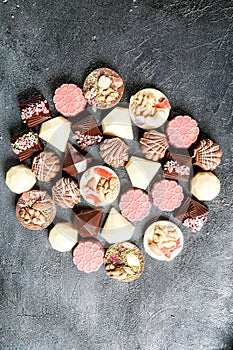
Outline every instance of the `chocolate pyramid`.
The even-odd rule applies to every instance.
[[[175,216],[177,219],[183,222],[186,218],[195,218],[202,215],[207,215],[209,211],[208,207],[207,207],[204,205],[193,199],[194,198],[187,197],[180,208]]]
[[[187,197],[180,208],[175,216],[176,218],[182,222],[184,226],[188,227],[192,232],[195,232],[200,231],[207,219],[207,215],[209,211],[209,209],[204,205],[193,199],[189,197]]]
[[[98,234],[103,214],[103,209],[85,209],[76,213],[75,216],[73,223],[74,226],[82,237],[96,237]]]
[[[92,160],[94,158],[86,158],[74,147],[69,143],[67,145],[67,149],[64,160],[63,165],[63,170],[71,176],[75,176],[75,175],[84,171],[88,168],[87,167]]]
[[[73,139],[75,139],[78,145],[81,149],[84,149],[88,147],[98,143],[101,142],[103,137],[101,131],[100,131],[96,122],[92,115],[90,115],[75,123],[72,127],[73,135]]]

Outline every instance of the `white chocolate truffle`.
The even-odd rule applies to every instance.
[[[54,249],[60,252],[63,252],[70,251],[73,247],[78,241],[78,231],[75,229],[73,227],[70,223],[66,222],[60,222],[62,223],[57,223],[50,232],[49,235],[49,240],[52,247]]]
[[[14,166],[10,168],[6,174],[6,184],[12,192],[19,194],[28,191],[34,186],[36,182],[36,178],[34,174],[32,173],[31,169],[26,166],[22,164],[20,165]]]
[[[191,193],[199,200],[202,201],[208,201],[213,199],[219,194],[220,190],[220,182],[218,178],[211,172],[198,172],[193,178],[191,181],[190,186]]]

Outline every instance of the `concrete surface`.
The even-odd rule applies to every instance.
[[[0,109],[1,207],[0,257],[1,261],[0,308],[0,350],[170,350],[230,350],[233,344],[232,323],[233,310],[232,291],[232,131],[232,2],[227,0],[176,1],[172,0],[92,1],[62,0],[56,1],[0,0]],[[194,117],[205,134],[220,144],[223,151],[223,162],[214,172],[221,179],[222,187],[220,195],[210,204],[209,219],[202,231],[196,235],[184,230],[186,244],[181,254],[172,263],[161,263],[145,255],[145,270],[140,279],[132,283],[121,284],[108,279],[102,267],[98,273],[88,274],[79,273],[73,264],[70,253],[60,254],[52,250],[49,244],[46,231],[39,233],[27,231],[16,220],[14,209],[16,198],[4,184],[5,172],[12,166],[19,163],[10,148],[9,138],[23,128],[18,107],[18,95],[24,94],[26,90],[37,89],[47,97],[54,113],[52,98],[54,90],[59,84],[72,81],[81,86],[87,73],[98,66],[108,66],[119,72],[124,79],[126,90],[125,101],[141,87],[158,87],[169,97],[173,111],[182,111]],[[142,248],[142,230],[135,240]]]

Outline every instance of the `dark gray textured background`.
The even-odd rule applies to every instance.
[[[224,0],[168,1],[137,0],[133,1],[81,1],[69,0],[52,1],[0,0],[0,117],[1,197],[1,224],[0,247],[1,270],[0,301],[0,349],[5,350],[108,350],[230,350],[233,344],[232,323],[233,310],[232,295],[232,136],[232,2]],[[206,135],[220,144],[223,151],[223,162],[214,172],[221,179],[222,187],[220,195],[210,204],[209,219],[201,233],[194,235],[184,230],[186,243],[182,253],[171,263],[161,263],[145,255],[145,270],[140,279],[128,284],[118,283],[106,277],[103,267],[98,273],[88,274],[80,273],[73,264],[70,253],[60,254],[51,249],[45,232],[40,233],[27,231],[16,220],[14,211],[15,197],[4,184],[5,172],[12,165],[17,164],[17,159],[10,150],[9,137],[23,129],[17,104],[19,94],[34,87],[45,94],[53,110],[52,99],[54,89],[64,82],[72,81],[81,86],[87,73],[98,66],[107,66],[117,70],[124,79],[126,91],[125,101],[140,88],[149,86],[159,88],[168,96],[173,110],[182,110],[195,118]]]

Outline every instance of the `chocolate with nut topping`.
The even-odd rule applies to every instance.
[[[108,275],[118,281],[125,282],[129,282],[135,280],[140,276],[143,271],[144,265],[144,258],[139,248],[135,245],[129,242],[123,242],[119,243],[116,243],[108,248],[105,254],[104,261],[105,268]]]
[[[39,230],[43,229],[47,227],[51,224],[55,217],[56,213],[56,207],[50,196],[46,191],[38,190],[33,190],[28,192],[24,192],[19,199],[16,206],[16,216],[20,223],[25,227],[32,230]]]
[[[73,139],[75,139],[78,145],[81,149],[84,149],[95,144],[97,144],[101,142],[103,137],[93,116],[89,115],[73,125],[72,127],[73,135]]]
[[[167,152],[165,159],[165,164],[164,162],[163,169],[164,177],[170,179],[187,181],[189,180],[191,164],[192,164],[192,160],[190,156],[176,153],[172,152],[173,153]]]
[[[120,76],[114,71],[108,68],[99,68],[90,73],[85,80],[83,89],[84,89],[85,98],[86,98],[89,104],[91,104],[94,110],[99,109],[104,109],[111,108],[119,102],[123,94],[124,88],[123,82]]]
[[[51,116],[48,103],[46,99],[41,95],[38,95],[23,103],[19,104],[19,106],[21,110],[21,117],[24,123],[27,123],[28,127],[34,127],[40,124],[46,120],[51,118]]]
[[[14,153],[18,156],[20,161],[24,161],[30,157],[36,152],[42,150],[42,146],[39,139],[38,134],[30,130],[27,130],[12,138],[11,139],[11,146]]]

